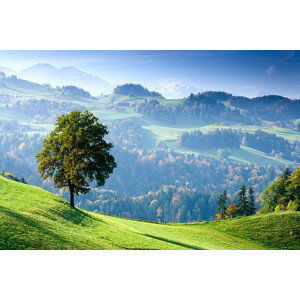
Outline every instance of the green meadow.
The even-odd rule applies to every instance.
[[[225,249],[300,249],[300,212],[284,212],[240,218],[218,222],[210,222],[194,224],[161,224],[130,220],[70,208],[67,202],[54,195],[39,188],[16,182],[0,177],[0,186],[1,190],[0,201],[0,249],[128,249],[186,250]]]

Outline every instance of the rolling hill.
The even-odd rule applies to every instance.
[[[195,249],[199,250],[206,249],[300,249],[300,213],[288,212],[254,216],[225,221],[196,224],[157,224],[118,218],[89,212],[77,209],[70,209],[68,203],[54,195],[39,188],[13,181],[0,177],[0,249],[162,249]]]
[[[178,118],[178,123],[174,125],[164,123],[147,115],[136,112],[133,105],[140,102],[143,102],[150,97],[134,97],[114,94],[104,95],[89,99],[65,94],[60,90],[52,87],[48,85],[44,85],[15,77],[6,76],[2,73],[0,76],[0,95],[3,99],[0,104],[0,119],[17,120],[27,124],[30,121],[28,117],[18,110],[12,110],[7,107],[8,101],[3,98],[10,97],[17,99],[15,100],[43,99],[82,105],[93,112],[97,116],[101,122],[106,123],[116,120],[131,120],[141,125],[144,131],[146,139],[143,143],[150,148],[154,148],[157,142],[163,142],[177,152],[182,153],[190,153],[218,159],[217,153],[217,149],[210,151],[201,151],[194,149],[185,149],[181,148],[178,141],[179,135],[184,132],[190,132],[194,130],[199,130],[205,133],[217,129],[233,129],[245,131],[251,133],[257,130],[262,130],[286,139],[290,142],[297,142],[300,138],[299,132],[290,128],[285,128],[277,126],[270,122],[260,126],[235,124],[229,125],[223,124],[221,119],[219,123],[205,123],[201,119],[189,116]],[[229,157],[230,160],[242,163],[251,164],[271,165],[275,167],[283,167],[287,165],[293,166],[296,162],[279,158],[263,152],[247,147],[241,147],[240,149],[232,151]],[[31,74],[41,75],[38,82],[42,82],[47,76],[61,78],[68,81],[69,76],[75,80],[76,76],[88,78],[78,70],[72,67],[59,69],[47,64],[38,64],[18,75]],[[157,99],[162,106],[172,106],[181,105],[185,99]],[[44,135],[49,127],[46,121],[46,124],[39,124],[41,129],[40,133]]]

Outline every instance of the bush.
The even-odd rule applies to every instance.
[[[284,205],[280,204],[278,204],[275,208],[274,212],[275,210],[275,212],[286,211],[286,207]]]
[[[289,211],[298,211],[299,209],[300,208],[298,203],[294,201],[289,201],[289,202],[286,209]]]
[[[218,221],[222,220],[222,214],[218,212],[215,214],[215,218],[217,222]]]
[[[227,207],[226,212],[226,217],[230,219],[236,217],[238,214],[238,209],[234,204],[231,204]]]

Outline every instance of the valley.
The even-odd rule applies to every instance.
[[[0,150],[6,158],[1,171],[10,172],[20,178],[24,177],[27,182],[41,187],[66,199],[68,194],[62,190],[58,190],[49,182],[41,180],[36,168],[35,154],[41,149],[43,140],[53,128],[57,117],[75,110],[84,111],[89,109],[109,130],[108,140],[114,144],[112,151],[117,161],[117,168],[101,190],[93,186],[90,193],[78,197],[77,206],[87,210],[150,221],[161,221],[159,210],[163,211],[164,222],[201,221],[213,220],[216,208],[216,197],[226,188],[233,197],[235,193],[243,183],[254,186],[258,210],[260,193],[275,179],[279,177],[285,166],[289,166],[293,171],[300,160],[300,132],[297,128],[297,110],[290,108],[299,102],[276,96],[268,96],[267,100],[262,98],[245,100],[255,104],[248,109],[246,102],[236,102],[238,97],[224,92],[205,92],[182,99],[166,99],[159,94],[139,85],[127,84],[119,87],[118,93],[94,96],[80,87],[71,86],[61,87],[54,87],[48,84],[39,84],[13,76],[2,75],[0,82],[0,117],[2,124],[0,128]],[[183,146],[181,139],[182,134],[193,134],[199,132],[208,137],[217,132],[224,134],[230,131],[239,137],[239,147],[233,147],[224,139],[228,146],[212,146],[208,148],[189,146]],[[279,106],[288,111],[283,117],[284,112],[277,117],[282,121],[276,121],[269,112],[270,107],[265,105],[264,101],[273,101],[275,106]],[[270,145],[263,143],[264,147],[244,139],[251,137],[275,140]],[[183,199],[192,192],[191,202],[185,203]],[[179,205],[173,203],[172,197],[177,197],[181,199]],[[159,200],[146,195],[158,193]],[[172,195],[159,196],[169,189]],[[262,107],[256,112],[251,112],[254,106]],[[124,200],[128,208],[119,209]],[[194,189],[201,195],[193,194]],[[266,109],[265,120],[262,113]],[[142,181],[137,174],[142,175]],[[269,135],[264,137],[261,133]]]

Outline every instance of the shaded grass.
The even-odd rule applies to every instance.
[[[204,250],[204,249],[199,247],[187,244],[177,241],[171,240],[164,238],[148,234],[144,234],[144,236],[147,236],[158,240],[165,241],[165,242],[173,244],[178,245],[185,247],[189,249],[198,250]]]

